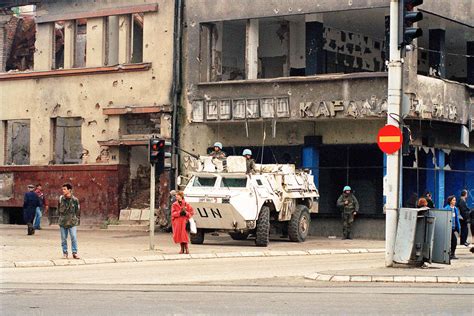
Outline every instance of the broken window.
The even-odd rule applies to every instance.
[[[283,19],[262,19],[259,24],[259,39],[258,54],[260,67],[258,78],[272,78],[288,76],[289,56],[289,22]]]
[[[25,16],[19,17],[13,16],[5,26],[6,35],[4,45],[4,51],[6,58],[5,71],[15,70],[22,71],[33,69],[33,60],[35,48],[36,32],[36,26],[33,16]]]
[[[6,122],[6,136],[5,134],[6,142],[6,164],[13,165],[28,165],[30,162],[30,120],[12,120]]]
[[[53,40],[54,46],[54,50],[53,52],[54,56],[53,65],[53,69],[59,69],[64,68],[64,44],[65,46],[64,37],[64,22],[57,22],[55,23],[54,34],[54,42]]]
[[[388,13],[385,8],[367,10],[335,12],[242,20],[212,22],[200,24],[200,37],[199,56],[201,81],[219,81],[296,76],[306,76],[330,73],[376,72],[385,71],[384,55],[385,41],[385,17]],[[373,21],[370,26],[366,24],[368,20]],[[357,22],[348,25],[348,20]]]
[[[144,14],[142,13],[132,14],[132,31],[131,33],[132,37],[131,44],[132,42],[131,49],[131,63],[141,63],[143,60],[143,36]]]
[[[161,114],[159,113],[152,113],[148,114],[130,114],[126,115],[126,134],[133,135],[140,135],[159,134],[160,130]]]
[[[54,140],[54,160],[56,164],[77,164],[81,163],[82,147],[82,142],[81,131],[83,119],[79,117],[69,118],[63,118],[59,117],[53,120]]]
[[[87,19],[81,19],[76,21],[75,37],[74,65],[75,68],[79,68],[86,67],[86,56],[87,34]]]

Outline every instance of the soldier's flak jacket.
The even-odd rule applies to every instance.
[[[359,210],[359,205],[358,201],[355,196],[351,193],[347,195],[348,194],[342,193],[337,202],[337,206],[344,212],[342,213],[349,213],[358,212]],[[344,203],[348,200],[348,204]]]

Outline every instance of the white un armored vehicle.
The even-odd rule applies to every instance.
[[[257,246],[268,246],[270,232],[287,235],[291,241],[303,242],[309,233],[311,218],[309,213],[318,213],[318,206],[319,194],[313,180],[313,176],[303,171],[296,171],[294,165],[284,164],[273,164],[261,165],[257,164],[255,172],[251,174],[246,174],[246,158],[241,156],[230,156],[224,161],[209,157],[201,157],[197,169],[188,183],[184,191],[185,199],[194,209],[197,234],[191,234],[191,243],[196,244],[202,244],[206,233],[218,231],[228,232],[234,240],[245,240],[251,234],[255,236],[255,242]]]

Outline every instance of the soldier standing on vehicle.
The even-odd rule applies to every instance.
[[[337,207],[341,209],[342,213],[343,223],[343,235],[342,239],[352,239],[351,232],[352,224],[354,220],[354,216],[358,213],[359,209],[359,205],[358,201],[354,195],[353,196],[352,190],[350,186],[345,186],[343,190],[343,194],[338,198],[337,203]]]
[[[246,159],[246,171],[248,174],[253,173],[255,173],[256,169],[255,161],[252,157],[252,151],[249,149],[245,149],[242,154]]]
[[[213,158],[217,158],[222,160],[226,158],[226,153],[222,151],[223,146],[222,143],[218,142],[215,142],[214,145],[214,150],[208,155],[211,156]]]

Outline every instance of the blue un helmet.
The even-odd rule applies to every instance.
[[[248,155],[252,156],[252,151],[249,149],[245,149],[242,154],[244,156]]]
[[[346,186],[343,188],[343,192],[348,191],[352,191],[351,187],[350,186]]]
[[[214,147],[217,147],[221,149],[222,151],[222,146],[223,148],[222,143],[218,142],[215,142],[214,145]]]

